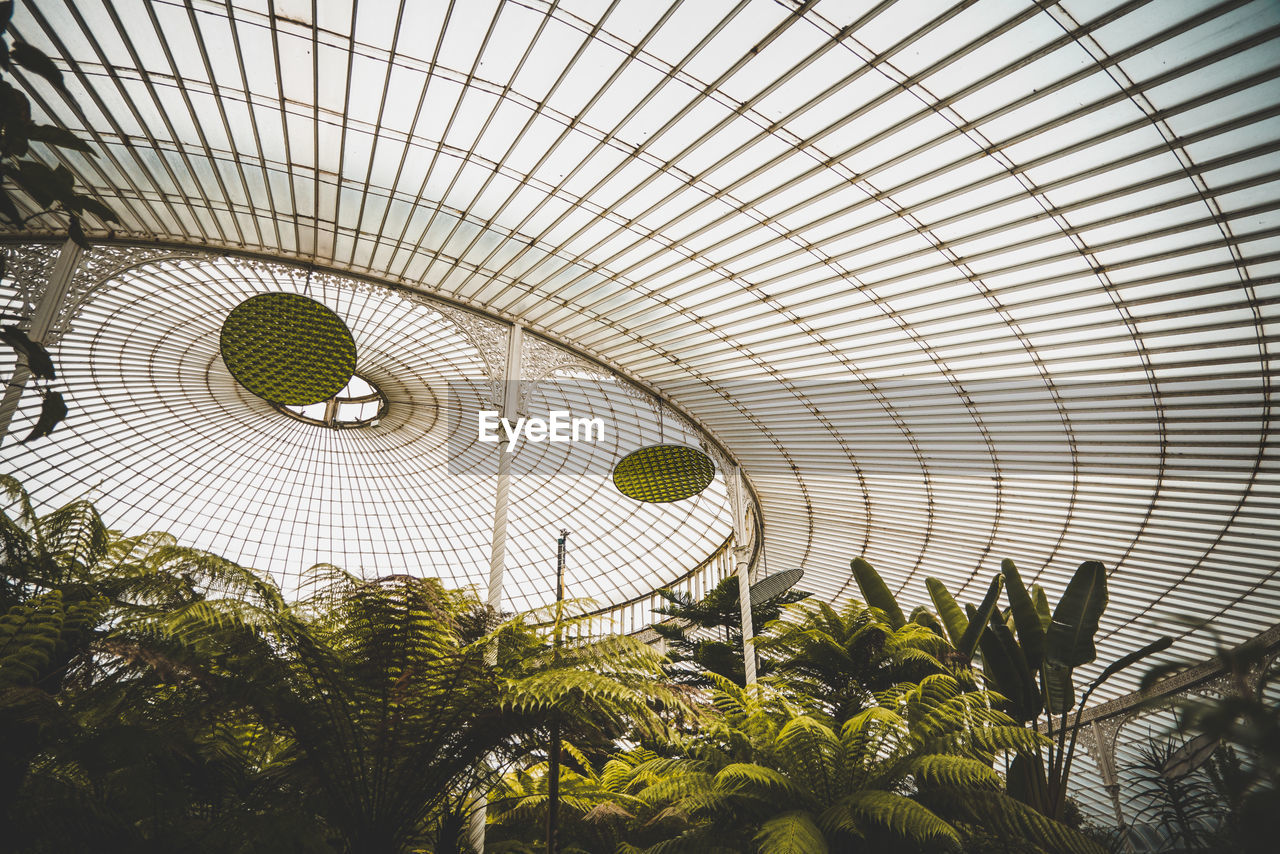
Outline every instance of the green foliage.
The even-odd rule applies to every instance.
[[[1055,741],[1046,750],[1016,757],[1010,766],[1008,790],[1048,818],[1062,819],[1067,808],[1066,790],[1072,764],[1079,713],[1074,726],[1068,726],[1068,712],[1077,706],[1072,670],[1097,658],[1093,640],[1107,602],[1105,566],[1094,560],[1080,564],[1052,615],[1046,594],[1037,584],[1027,589],[1015,563],[1007,558],[993,579],[980,606],[966,605],[963,610],[938,578],[926,578],[926,586],[947,634],[966,663],[980,650],[983,679],[1000,694],[996,704],[1018,721],[1034,729],[1043,710],[1057,716]],[[1114,662],[1085,690],[1085,697],[1116,673],[1169,646],[1171,639],[1163,638]],[[887,586],[865,560],[855,565],[855,577],[866,596],[890,597]],[[913,610],[913,622],[938,622],[926,610]],[[1003,586],[1010,604],[1006,614],[1001,611],[997,602]]]
[[[675,739],[612,755],[598,774],[584,761],[561,775],[566,798],[565,839],[576,850],[634,852],[751,852],[844,851],[860,844],[887,851],[958,851],[992,827],[1026,851],[1098,851],[1089,841],[1007,796],[993,762],[1000,753],[1036,754],[1047,739],[992,708],[995,695],[975,689],[965,668],[948,673],[955,652],[941,635],[913,621],[894,628],[882,610],[851,602],[838,609],[824,603],[795,604],[757,640],[763,657],[774,664],[774,674],[752,689],[713,674],[702,719]],[[494,850],[539,851],[540,825],[545,819],[545,765],[509,774],[495,803],[492,839],[502,841]]]
[[[763,854],[826,854],[830,850],[821,831],[808,813],[798,811],[783,814],[769,819],[763,823],[754,840]]]
[[[1074,706],[1075,696],[1071,669],[1092,662],[1096,657],[1094,638],[1107,603],[1106,574],[1104,566],[1096,561],[1086,561],[1079,566],[1053,613],[1051,624],[1045,634],[1043,668],[1046,709],[1050,714],[1064,714]]]
[[[867,561],[860,557],[851,560],[851,569],[866,602],[870,606],[881,610],[892,627],[897,628],[906,622],[903,612],[896,599],[881,577]]]
[[[78,501],[39,517],[16,480],[0,477],[0,604],[0,767],[11,850],[25,854],[71,850],[295,851],[321,854],[459,851],[476,795],[503,781],[491,800],[494,851],[537,851],[548,806],[548,737],[554,725],[561,733],[562,851],[815,852],[867,846],[886,851],[952,851],[996,837],[1033,852],[1096,852],[1089,841],[1007,795],[996,765],[999,756],[1039,757],[1048,741],[999,710],[1000,696],[977,688],[965,661],[926,610],[899,622],[880,606],[794,603],[782,620],[782,599],[761,608],[759,650],[773,674],[749,690],[714,672],[698,674],[708,688],[693,692],[669,679],[666,659],[632,637],[579,637],[559,610],[548,623],[533,615],[499,621],[471,595],[406,575],[365,582],[332,567],[313,567],[302,599],[288,602],[272,584],[215,555],[184,548],[162,532],[128,538],[107,530],[90,504]],[[696,630],[732,635],[738,605],[735,581],[701,602],[673,602]],[[996,604],[999,578],[959,635],[1020,650]]]
[[[957,808],[973,792],[985,792],[985,808],[1016,833],[1034,832],[1044,820],[1004,795],[991,763],[997,750],[1033,750],[1044,740],[992,708],[986,692],[965,690],[952,676],[939,673],[877,693],[874,703],[841,723],[798,704],[774,687],[747,690],[721,679],[713,695],[713,714],[683,746],[684,758],[663,761],[663,772],[654,784],[634,791],[647,808],[641,814],[681,816],[687,824],[683,832],[649,851],[699,851],[714,843],[732,850],[765,852],[847,850],[860,840],[874,841],[888,850],[957,850],[968,832],[953,821],[955,816],[973,817],[971,807]],[[1061,827],[1061,844],[1046,850],[1093,851],[1088,842]]]
[[[49,161],[66,156],[65,152],[93,155],[92,149],[67,128],[33,120],[31,103],[27,95],[4,76],[33,75],[64,97],[71,98],[58,67],[48,56],[30,44],[12,40],[10,28],[14,2],[0,2],[0,164],[0,219],[18,228],[37,218],[59,213],[67,215],[69,236],[82,246],[88,246],[81,223],[82,216],[90,215],[104,222],[117,222],[116,216],[110,208],[92,196],[77,192],[71,172],[63,162],[50,165]]]
[[[1029,665],[1038,666],[1044,656],[1044,627],[1038,605],[1024,584],[1016,564],[1011,559],[1003,559],[1001,565],[1001,571],[1005,578],[1007,594],[1017,634],[1018,643]],[[1036,586],[1040,599],[1044,601],[1044,615],[1048,616],[1048,604],[1043,589]]]
[[[689,714],[683,697],[664,680],[663,657],[633,638],[573,638],[553,644],[555,629],[518,618],[499,623],[468,593],[446,590],[434,580],[396,576],[369,583],[328,566],[312,569],[308,596],[290,603],[267,581],[215,555],[181,547],[166,533],[127,537],[106,530],[91,505],[77,501],[40,518],[19,483],[0,477],[0,580],[0,767],[8,850],[27,852],[90,850],[381,852],[452,849],[478,792],[492,785],[503,768],[526,763],[544,751],[548,722],[555,718],[572,741],[601,746],[621,736],[662,738],[669,718]]]
[[[38,518],[23,487],[11,477],[0,476],[0,687],[0,810],[9,829],[6,842],[14,851],[137,850],[154,844],[163,850],[238,850],[226,833],[214,832],[219,809],[244,812],[244,790],[221,785],[234,769],[248,769],[257,757],[235,755],[227,738],[212,733],[204,700],[147,678],[163,661],[131,630],[134,623],[200,600],[196,584],[239,591],[251,583],[242,569],[204,553],[181,549],[165,534],[124,537],[107,530],[91,505],[80,500]],[[263,810],[280,805],[260,791]],[[272,827],[286,827],[283,811]],[[265,826],[255,838],[273,838]]]
[[[1207,774],[1197,771],[1183,775],[1172,775],[1165,772],[1169,761],[1182,745],[1178,743],[1153,740],[1139,751],[1138,759],[1127,767],[1133,782],[1130,791],[1130,802],[1136,809],[1132,820],[1135,825],[1147,825],[1156,828],[1170,849],[1185,852],[1214,850],[1209,846],[1215,837],[1216,820],[1224,808]]]
[[[953,644],[958,645],[969,629],[969,624],[964,612],[940,580],[933,577],[926,577],[926,587],[950,639]]]
[[[672,618],[661,623],[655,623],[653,628],[666,642],[673,666],[669,672],[680,683],[706,688],[711,684],[705,674],[712,673],[745,685],[738,576],[730,574],[698,601],[678,591],[664,589],[657,592],[669,604],[655,609],[656,613]],[[752,603],[752,625],[757,632],[780,616],[784,606],[804,600],[810,593],[790,590],[766,602]],[[769,661],[761,661],[757,669],[762,675],[768,672]]]
[[[1177,703],[1178,733],[1183,737],[1221,745],[1201,772],[1194,771],[1186,792],[1176,788],[1166,780],[1153,780],[1146,774],[1148,809],[1164,824],[1172,817],[1177,820],[1189,809],[1183,795],[1188,796],[1192,807],[1209,800],[1218,821],[1206,844],[1215,850],[1233,850],[1256,854],[1273,851],[1275,839],[1280,838],[1280,703],[1276,699],[1276,680],[1280,675],[1280,664],[1269,660],[1266,650],[1254,641],[1234,648],[1219,647],[1214,658],[1226,674],[1230,688],[1219,697],[1190,697]],[[1163,777],[1184,773],[1170,767],[1165,746],[1157,742],[1150,750],[1141,770],[1149,771],[1161,758]],[[1184,661],[1153,668],[1142,681],[1147,688],[1167,674],[1188,666]],[[1262,670],[1255,686],[1250,684],[1249,673]],[[1215,796],[1209,799],[1204,788],[1206,776]]]
[[[998,574],[992,579],[987,593],[982,602],[970,617],[968,626],[955,645],[957,650],[965,660],[971,660],[977,648],[986,625],[998,616],[999,597],[1003,587],[1003,576]]]
[[[914,681],[933,673],[945,672],[951,648],[939,634],[915,622],[908,622],[896,629],[870,609],[852,599],[839,609],[822,602],[791,605],[788,619],[776,621],[757,639],[757,649],[769,665],[769,670],[785,681],[785,689],[800,693],[817,702],[821,710],[841,722],[872,703],[876,691],[884,690],[902,681]]]

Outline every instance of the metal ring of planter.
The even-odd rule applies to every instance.
[[[628,454],[619,461],[613,471],[613,483],[621,493],[636,500],[651,503],[667,503],[682,500],[698,494],[710,484],[715,474],[715,466],[710,457],[696,448],[677,444],[658,444],[640,448]]]
[[[251,393],[271,403],[290,406],[305,406],[333,398],[350,380],[356,368],[356,348],[352,335],[343,320],[323,304],[299,294],[278,292],[252,296],[231,311],[221,329],[220,349],[223,360],[233,377]]]

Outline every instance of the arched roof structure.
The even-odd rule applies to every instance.
[[[100,245],[209,253],[210,264],[297,264],[516,323],[659,396],[741,466],[758,502],[768,564],[805,567],[805,587],[832,601],[857,594],[848,560],[866,555],[905,602],[925,602],[924,576],[939,575],[962,600],[976,601],[1003,556],[1056,597],[1079,561],[1098,558],[1110,569],[1111,604],[1100,633],[1100,662],[1172,630],[1186,659],[1207,655],[1215,641],[1170,619],[1207,620],[1226,644],[1248,639],[1277,623],[1277,457],[1273,411],[1280,289],[1280,6],[1267,0],[873,2],[869,0],[470,0],[463,2],[284,0],[46,0],[20,5],[16,30],[50,54],[68,58],[69,101],[28,80],[36,107],[91,140],[98,156],[65,155],[65,166],[120,214],[119,226],[89,229]],[[71,491],[92,480],[55,459],[46,493]],[[130,278],[139,298],[165,290],[182,265]],[[714,546],[724,515],[688,513]],[[55,219],[35,218],[22,239],[57,235]],[[1131,690],[1137,675],[1118,678],[1099,700]]]

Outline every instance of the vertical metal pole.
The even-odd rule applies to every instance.
[[[70,288],[73,273],[79,261],[82,249],[69,238],[62,246],[57,260],[31,318],[27,334],[33,342],[43,344],[56,316],[57,310],[63,303]],[[20,356],[0,402],[0,445],[7,438],[9,427],[16,412],[27,381],[31,376],[27,363]]]
[[[490,570],[486,603],[496,613],[501,611],[503,596],[510,482],[511,454],[507,451],[505,442],[498,441],[499,463],[491,541]],[[517,324],[510,327],[502,388],[501,412],[503,418],[515,418],[519,403],[523,328]],[[483,854],[486,836],[487,796],[478,792],[477,803],[469,818],[469,837],[472,847],[477,854]],[[497,662],[497,645],[490,645],[485,654],[487,665],[494,666]]]
[[[491,542],[491,553],[487,604],[496,611],[500,611],[503,593],[509,498],[511,455],[504,441],[498,441],[499,457],[498,479]],[[519,401],[521,370],[523,328],[514,324],[510,330],[503,384],[502,417],[512,419],[516,417]]]
[[[559,717],[553,709],[551,718],[548,775],[548,797],[547,842],[546,846],[547,854],[559,854],[559,798],[561,735]],[[561,630],[563,591],[563,578],[565,562],[566,542],[569,532],[562,529],[557,544],[556,601],[556,619],[554,639],[555,660],[558,660],[558,651],[561,644]]]
[[[748,538],[746,519],[745,490],[740,467],[734,465],[730,492],[735,536],[734,555],[739,586],[745,683],[749,686],[757,683],[757,674],[750,594],[750,565],[751,545]]]

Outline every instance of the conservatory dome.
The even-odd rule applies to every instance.
[[[41,409],[37,394],[22,396],[0,459],[46,507],[87,495],[114,528],[160,529],[296,584],[307,565],[332,562],[359,574],[427,574],[484,592],[494,566],[495,519],[505,516],[502,607],[519,611],[552,601],[557,533],[569,529],[568,595],[590,600],[608,626],[633,632],[651,620],[654,590],[674,584],[697,594],[733,568],[733,547],[748,545],[754,577],[802,567],[804,589],[832,603],[860,595],[849,561],[864,556],[903,602],[928,603],[924,578],[938,576],[960,601],[978,601],[1005,557],[1056,600],[1082,560],[1105,564],[1110,594],[1093,671],[1165,633],[1188,660],[1266,633],[1280,614],[1276,527],[1280,498],[1273,406],[1280,308],[1280,6],[1272,2],[856,2],[812,0],[422,3],[409,0],[186,3],[49,0],[18,5],[14,31],[58,60],[71,97],[22,76],[36,112],[87,139],[96,154],[37,149],[118,214],[118,224],[93,219],[47,336],[70,414],[50,436],[20,444]],[[264,292],[296,293],[324,304],[351,329],[363,408],[340,430],[325,407],[300,418],[244,390],[218,356],[219,329],[235,305]],[[605,422],[605,440],[569,449],[528,442],[509,460],[457,424],[480,410],[523,415],[580,410]],[[4,314],[30,317],[55,275],[66,223],[39,215],[5,233]],[[678,502],[636,501],[613,486],[612,465],[639,448],[674,444],[698,451],[714,472],[706,488]],[[1137,688],[1138,671],[1108,681],[1093,702],[1116,700]]]

